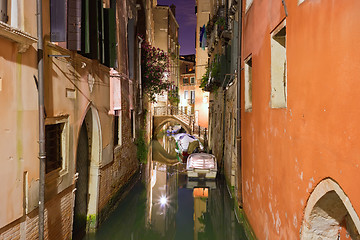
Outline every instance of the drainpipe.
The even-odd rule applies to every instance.
[[[238,4],[238,54],[237,69],[238,67],[237,76],[237,160],[239,165],[239,169],[238,174],[239,175],[238,179],[242,180],[241,155],[242,152],[241,147],[241,64],[242,56],[241,58],[242,42],[242,1],[239,1]],[[241,208],[243,206],[242,197],[242,181],[241,181],[238,186],[241,193],[238,200]]]
[[[37,8],[37,36],[38,40],[37,44],[38,52],[38,83],[39,87],[38,92],[39,116],[39,158],[40,162],[39,175],[39,221],[39,240],[44,240],[44,207],[45,173],[45,163],[46,159],[45,144],[45,126],[44,103],[44,89],[43,68],[44,70],[43,61],[43,42],[42,9],[42,0],[36,0]]]
[[[139,35],[138,37],[139,41],[138,46],[138,71],[139,87],[139,91],[140,105],[140,109],[139,114],[143,113],[142,112],[142,103],[143,105],[142,98],[142,85],[141,68],[141,45],[143,41],[143,40]]]

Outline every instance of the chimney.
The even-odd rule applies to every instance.
[[[175,16],[176,7],[173,3],[170,7],[171,10],[175,18],[176,14]]]

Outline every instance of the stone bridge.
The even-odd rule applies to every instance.
[[[180,111],[178,108],[174,107],[155,107],[154,110],[154,119],[153,123],[154,135],[156,136],[165,124],[170,122],[179,124],[184,128],[186,132],[190,134],[192,133],[192,129],[193,121],[192,117]]]

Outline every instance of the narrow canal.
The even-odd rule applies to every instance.
[[[116,209],[112,214],[99,228],[97,232],[88,234],[85,239],[96,239],[100,240],[111,239],[126,239],[133,240],[162,239],[166,240],[179,239],[185,240],[210,239],[228,240],[247,239],[242,226],[238,223],[236,214],[234,213],[233,202],[222,177],[218,174],[216,180],[193,180],[187,178],[184,164],[178,161],[174,148],[175,144],[173,140],[165,135],[152,142],[153,158],[147,180],[138,181],[126,197],[121,201]]]

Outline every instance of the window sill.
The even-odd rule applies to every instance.
[[[29,34],[21,30],[11,27],[11,26],[0,21],[0,36],[8,39],[18,44],[18,51],[19,53],[23,53],[27,51],[27,50],[33,43],[37,42],[37,39],[33,37]]]

